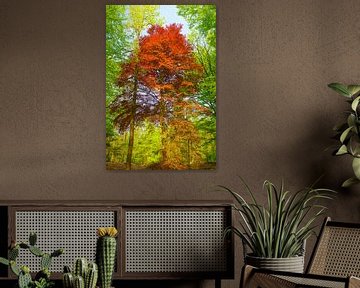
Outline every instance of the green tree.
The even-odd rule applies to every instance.
[[[208,109],[206,114],[197,118],[195,122],[197,127],[200,131],[203,140],[201,146],[208,162],[216,162],[216,73],[216,9],[215,5],[177,5],[178,12],[189,24],[191,32],[188,40],[193,44],[196,58],[198,62],[203,68],[203,77],[198,85],[198,93],[196,97],[198,103]]]
[[[113,120],[114,116],[108,108],[110,104],[120,92],[119,88],[116,84],[120,69],[119,63],[126,58],[129,50],[129,43],[127,40],[127,35],[124,23],[126,19],[126,10],[124,5],[106,5],[106,108],[107,106],[106,115],[106,135],[110,140],[114,135],[114,131]]]

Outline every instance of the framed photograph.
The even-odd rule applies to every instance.
[[[106,5],[106,168],[112,170],[205,170],[216,169],[216,5]]]

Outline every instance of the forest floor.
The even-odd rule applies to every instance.
[[[124,163],[107,162],[106,165],[106,169],[109,170],[126,170],[126,164]],[[162,168],[158,165],[154,165],[150,167],[143,166],[134,164],[132,164],[132,169],[130,170],[172,170],[170,169],[164,169]],[[190,168],[185,170],[212,170],[216,169],[216,163],[212,162],[213,163],[204,163],[199,166],[195,168]]]

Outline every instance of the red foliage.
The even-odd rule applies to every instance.
[[[140,40],[139,47],[139,54],[131,57],[129,61],[121,66],[121,73],[118,79],[118,84],[123,90],[122,92],[111,105],[112,111],[116,112],[117,116],[114,120],[120,132],[128,129],[131,118],[135,116],[135,124],[147,119],[156,122],[168,122],[176,114],[177,118],[182,113],[188,113],[192,111],[203,109],[200,105],[196,105],[187,97],[196,92],[196,84],[202,72],[201,66],[197,64],[193,54],[192,47],[181,32],[182,25],[172,24],[165,27],[156,25],[148,28],[148,35],[143,36]],[[137,91],[134,94],[134,84],[136,80]]]
[[[199,140],[198,135],[193,123],[189,119],[199,113],[205,114],[204,107],[194,101],[197,85],[202,73],[202,68],[196,61],[190,44],[181,33],[182,25],[172,24],[165,27],[156,25],[149,28],[147,35],[140,38],[138,54],[131,57],[128,63],[122,65],[121,74],[118,79],[118,84],[122,92],[111,105],[112,110],[118,115],[114,120],[119,130],[124,131],[130,128],[130,123],[138,124],[146,119],[158,124],[161,128],[162,138],[162,160],[159,167],[171,169],[184,169],[198,157],[191,149]]]
[[[147,85],[156,89],[164,100],[175,101],[174,97],[183,97],[195,92],[195,84],[201,71],[201,66],[197,64],[192,52],[192,48],[190,44],[181,33],[182,26],[177,24],[172,24],[165,27],[162,27],[157,25],[153,26],[148,29],[148,35],[141,38],[140,43],[139,59],[141,68],[146,74],[145,80]]]

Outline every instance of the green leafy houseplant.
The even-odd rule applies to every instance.
[[[351,106],[349,111],[347,111],[347,118],[345,122],[333,128],[338,133],[336,135],[340,142],[340,144],[334,152],[334,155],[344,155],[348,154],[353,157],[352,166],[354,172],[354,176],[346,180],[341,186],[346,187],[356,184],[360,183],[360,110],[359,106],[360,96],[360,85],[346,85],[339,83],[332,83],[327,86],[332,89],[342,96],[346,97],[347,101]]]
[[[252,253],[252,256],[268,258],[285,258],[298,256],[302,254],[303,246],[306,239],[313,233],[316,226],[314,223],[317,218],[324,213],[326,207],[317,203],[320,199],[331,199],[334,191],[327,189],[323,189],[305,188],[295,193],[289,191],[285,191],[283,183],[279,189],[267,179],[263,184],[267,194],[267,205],[263,206],[256,200],[253,193],[247,184],[242,180],[246,190],[251,198],[251,202],[247,201],[239,194],[224,186],[220,186],[230,193],[237,202],[232,206],[240,214],[240,227],[229,227],[225,232],[227,233],[232,232],[241,238],[244,244],[248,246]]]

